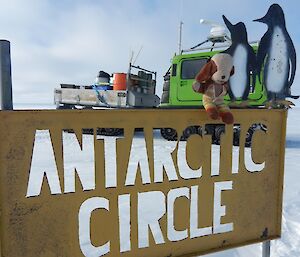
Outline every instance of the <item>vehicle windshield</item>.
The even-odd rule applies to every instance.
[[[194,79],[199,71],[207,62],[207,58],[201,58],[203,59],[186,60],[182,61],[181,70],[181,79]]]

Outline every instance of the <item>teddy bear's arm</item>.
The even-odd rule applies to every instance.
[[[202,84],[197,81],[195,81],[192,86],[193,90],[198,93],[202,93],[203,95],[204,91],[204,85]]]

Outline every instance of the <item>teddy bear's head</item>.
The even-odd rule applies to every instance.
[[[207,82],[209,80],[213,80],[214,82],[218,84],[222,84],[226,83],[229,79],[230,76],[234,74],[233,58],[229,54],[223,53],[218,53],[212,57],[202,69],[200,75],[198,78],[199,81]]]

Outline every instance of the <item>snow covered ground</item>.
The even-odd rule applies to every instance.
[[[287,136],[286,143],[285,174],[284,200],[283,205],[282,234],[282,238],[271,242],[271,257],[293,257],[300,256],[300,176],[300,127],[299,129],[300,121],[300,108],[295,108],[289,111],[288,116]],[[258,257],[262,256],[261,249],[261,244],[257,244],[248,246],[225,251],[207,255],[209,257]],[[15,105],[15,109],[53,109],[54,105],[41,105],[37,106],[27,105],[19,105]]]

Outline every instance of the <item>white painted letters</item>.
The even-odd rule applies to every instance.
[[[139,248],[149,247],[149,235],[148,230],[150,229],[153,235],[156,244],[161,244],[165,243],[165,242],[159,222],[159,221],[163,216],[166,212],[166,205],[165,200],[166,202],[165,195],[160,191],[151,191],[147,192],[138,194],[138,244]]]
[[[199,169],[194,170],[190,168],[187,161],[186,150],[187,142],[179,141],[178,146],[177,158],[179,173],[181,177],[185,179],[189,179],[200,178],[202,175],[202,167],[197,168]]]
[[[105,187],[108,188],[113,187],[117,187],[117,139],[121,138],[119,137],[98,136],[96,136],[98,137],[96,138],[104,141],[104,142],[105,172]]]
[[[66,193],[75,192],[75,173],[77,173],[82,185],[83,190],[91,190],[95,189],[95,168],[94,145],[94,137],[82,136],[82,149],[78,141],[75,133],[69,134],[63,132],[63,149],[64,171],[64,192]],[[76,163],[74,160],[76,157]]]
[[[49,130],[36,130],[35,134],[35,138],[30,169],[29,177],[26,196],[27,197],[37,196],[40,195],[44,177],[44,175],[47,179],[51,193],[52,194],[61,194],[61,190],[57,167],[53,148],[50,134]],[[45,153],[47,154],[40,154]]]
[[[147,150],[146,145],[145,137],[144,136],[141,138],[133,137],[132,142],[130,153],[129,161],[127,169],[127,172],[125,184],[126,186],[131,185],[135,185],[136,176],[137,176],[138,167],[140,167],[141,175],[143,184],[147,184],[151,183],[150,173],[149,166]]]
[[[232,181],[224,181],[222,182],[215,182],[214,193],[214,207],[213,226],[213,232],[214,234],[219,233],[223,233],[233,231],[233,223],[221,224],[221,217],[226,215],[226,207],[221,205],[221,192],[227,190],[232,190]]]
[[[130,194],[126,194],[124,195],[119,195],[118,199],[119,213],[119,221],[120,241],[120,252],[124,252],[132,250],[131,249],[131,244],[130,235],[131,231],[130,216]]]
[[[94,197],[90,198],[83,202],[79,210],[78,220],[79,222],[79,242],[82,253],[87,257],[99,257],[104,255],[110,252],[110,241],[101,246],[94,246],[91,241],[91,235],[90,222],[91,216],[93,211],[97,209],[104,209],[109,211],[109,202],[106,198],[100,197]]]
[[[198,210],[198,186],[192,186],[191,189],[191,194],[190,213],[190,236],[191,238],[195,238],[212,234],[212,227],[198,228],[198,215],[199,217]]]
[[[156,183],[163,182],[164,177],[163,175],[165,169],[165,171],[169,181],[176,180],[178,180],[178,178],[172,156],[172,152],[175,150],[177,142],[173,141],[164,141],[156,139],[154,139],[153,142],[154,165],[154,182]]]

